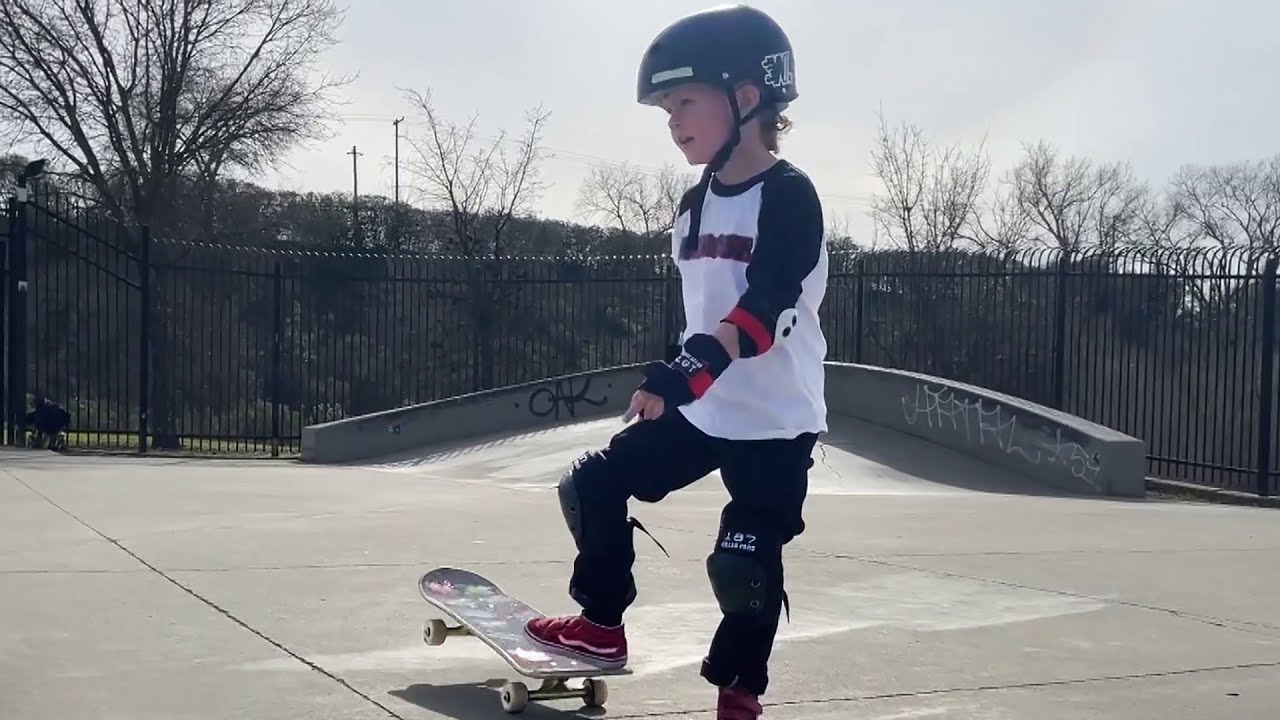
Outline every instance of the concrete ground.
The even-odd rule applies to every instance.
[[[517,677],[478,641],[462,638],[431,648],[421,642],[421,623],[432,614],[414,587],[417,576],[435,565],[474,568],[546,612],[573,610],[565,592],[572,547],[552,490],[562,468],[579,450],[602,443],[619,424],[607,419],[360,466],[322,467],[277,461],[65,457],[46,452],[0,451],[0,718],[51,719],[504,718],[492,682]],[[926,718],[1078,720],[1082,718],[1275,718],[1280,711],[1280,518],[1276,510],[1152,500],[1134,502],[1023,494],[1013,478],[933,446],[838,417],[818,453],[808,507],[809,528],[787,552],[792,618],[778,640],[767,719]],[[640,599],[627,619],[635,676],[610,679],[610,701],[603,711],[585,712],[575,700],[531,704],[524,717],[713,718],[714,694],[695,674],[717,614],[702,567],[725,495],[714,476],[656,506],[633,504],[633,511],[673,557],[638,533]]]

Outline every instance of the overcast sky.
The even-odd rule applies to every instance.
[[[1138,174],[1159,186],[1180,164],[1249,161],[1280,152],[1280,3],[1258,0],[754,0],[780,22],[792,38],[800,97],[790,113],[797,126],[784,140],[783,155],[810,173],[830,214],[845,216],[858,233],[867,232],[866,201],[878,184],[868,171],[868,153],[881,107],[891,122],[913,121],[938,143],[976,142],[986,135],[995,174],[1014,163],[1023,143],[1047,138],[1065,152],[1131,163]],[[544,142],[553,156],[542,167],[550,186],[539,205],[543,216],[572,218],[579,185],[593,164],[627,162],[653,168],[683,160],[668,140],[663,113],[633,103],[637,62],[649,39],[670,20],[716,3],[676,0],[349,0],[339,44],[327,58],[333,72],[360,74],[343,95],[349,102],[331,140],[290,155],[289,167],[262,179],[269,187],[351,192],[351,145],[359,146],[360,192],[392,193],[393,118],[406,115],[402,134],[420,133],[422,127],[399,88],[431,89],[438,112],[457,121],[477,112],[482,133],[520,132],[524,110],[540,102],[552,112]],[[405,168],[410,146],[402,139],[402,193],[414,182]]]

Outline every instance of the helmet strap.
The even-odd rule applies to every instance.
[[[703,200],[708,189],[713,174],[722,168],[741,139],[740,128],[752,119],[759,112],[762,102],[744,116],[741,115],[734,90],[731,85],[726,85],[725,89],[734,119],[730,137],[705,167],[698,185],[697,201],[692,206],[689,232],[684,241],[696,244],[699,234]]]
[[[740,128],[758,114],[762,103],[757,103],[756,107],[744,116],[741,115],[740,108],[737,101],[735,88],[727,82],[723,88],[728,99],[734,120],[729,138],[713,157],[704,170],[704,180],[709,180],[710,174],[719,171],[728,160],[733,151],[741,140]]]

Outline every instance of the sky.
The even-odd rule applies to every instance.
[[[881,186],[870,170],[870,152],[882,111],[890,124],[916,123],[932,143],[973,145],[984,140],[996,176],[1016,163],[1024,145],[1046,139],[1066,154],[1128,163],[1157,189],[1182,165],[1253,161],[1280,153],[1280,33],[1280,2],[1237,0],[752,0],[781,24],[792,40],[799,97],[788,113],[796,125],[783,139],[782,155],[808,173],[818,187],[827,214],[844,220],[860,242],[869,239],[868,201]],[[352,192],[352,145],[358,148],[360,192],[393,194],[394,118],[404,116],[401,135],[421,134],[423,123],[404,90],[430,91],[438,114],[457,122],[475,116],[481,137],[494,137],[500,129],[519,137],[527,110],[540,104],[551,113],[545,133],[542,177],[549,185],[536,205],[539,216],[575,220],[578,189],[593,166],[626,163],[654,170],[670,162],[693,174],[668,137],[663,111],[634,103],[638,61],[647,44],[667,23],[716,0],[347,0],[338,44],[323,57],[328,71],[359,76],[337,96],[345,102],[328,140],[299,148],[258,182],[280,189]],[[401,138],[401,193],[411,199],[410,142]]]

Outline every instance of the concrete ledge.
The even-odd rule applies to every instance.
[[[1146,496],[1146,450],[1144,442],[1106,427],[1031,402],[986,389],[927,375],[864,365],[828,362],[826,366],[826,396],[829,413],[845,415],[938,444],[1012,471],[1037,486],[1091,495],[1142,497]],[[514,433],[609,415],[620,416],[641,380],[643,365],[639,364],[568,375],[305,427],[302,433],[301,461],[313,463],[356,462],[497,433]]]
[[[1146,497],[1145,442],[1098,424],[1027,401],[990,390],[927,375],[872,366],[830,362],[826,364],[826,394],[829,412],[849,415],[957,450],[1012,470],[1043,486],[1092,495]]]
[[[1280,496],[1261,496],[1257,494],[1220,488],[1161,478],[1147,477],[1146,482],[1148,490],[1180,498],[1189,497],[1211,503],[1268,508],[1280,508]]]
[[[621,416],[642,379],[642,364],[575,374],[470,394],[304,427],[301,440],[301,461],[313,463],[338,463],[358,461],[495,432],[515,432],[612,414]]]

